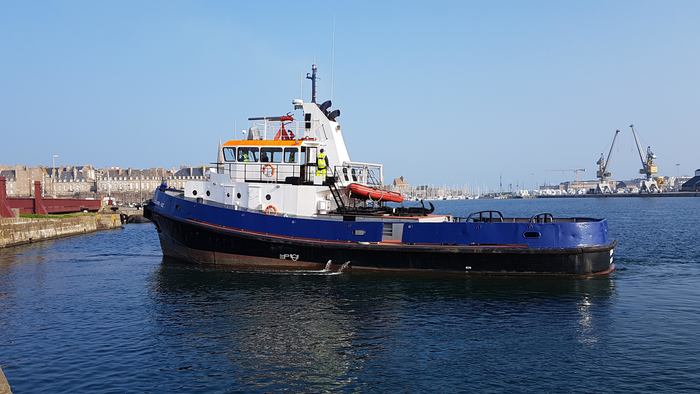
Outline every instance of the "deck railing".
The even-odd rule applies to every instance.
[[[233,181],[257,182],[282,183],[295,184],[313,184],[317,165],[312,164],[276,163],[272,162],[268,163],[264,162],[245,163],[237,162],[225,162],[223,163],[211,163],[216,165],[216,172],[219,174],[228,174]]]
[[[337,180],[346,185],[352,183],[359,183],[371,186],[383,186],[383,166],[379,164],[358,162],[346,162],[341,166],[336,166],[334,169],[334,174]]]
[[[233,181],[282,183],[293,184],[312,184],[326,180],[316,178],[317,167],[315,163],[302,164],[296,163],[256,162],[249,163],[232,162],[210,163],[215,165],[216,173],[221,174],[228,174]],[[347,185],[351,183],[359,183],[371,186],[383,186],[383,166],[378,164],[355,162],[347,162],[326,171],[326,176],[343,185]]]
[[[274,138],[276,134],[280,129],[280,121],[264,120],[254,120],[256,121],[251,121],[249,130],[243,130],[247,134],[250,129],[258,129],[260,136],[263,140],[270,140]],[[299,139],[305,137],[305,122],[296,120],[289,122],[284,122],[286,131],[294,133],[294,138]]]

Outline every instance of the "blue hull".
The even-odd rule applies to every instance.
[[[608,239],[606,220],[583,219],[550,223],[505,222],[501,223],[482,223],[464,222],[431,223],[405,222],[400,242],[382,242],[383,223],[379,221],[354,221],[353,217],[338,220],[286,217],[233,209],[227,206],[190,199],[159,189],[144,213],[157,225],[164,255],[193,262],[233,264],[244,267],[316,268],[331,260],[339,264],[349,260],[353,269],[427,270],[477,273],[538,273],[583,275],[609,272],[613,269],[611,252],[616,244]]]

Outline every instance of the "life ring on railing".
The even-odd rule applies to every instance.
[[[267,206],[263,211],[265,214],[272,215],[276,214],[278,212],[277,207],[271,204]]]
[[[270,178],[274,177],[275,173],[276,172],[274,167],[270,164],[266,164],[261,167],[261,171],[262,175],[266,176],[266,177]]]

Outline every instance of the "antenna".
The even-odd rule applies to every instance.
[[[316,92],[317,68],[316,64],[312,64],[312,72],[311,74],[307,73],[306,78],[311,80],[312,82],[312,102],[316,104]]]
[[[335,50],[335,35],[336,19],[334,15],[333,19],[332,36],[332,49],[331,70],[331,88],[330,99],[333,100],[334,96],[334,72]]]
[[[219,169],[221,165],[222,167],[224,160],[222,146],[222,140],[223,139],[219,138],[219,143],[217,149],[217,172]]]

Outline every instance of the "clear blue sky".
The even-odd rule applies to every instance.
[[[598,1],[366,2],[259,2],[128,1],[4,1],[0,6],[0,163],[50,164],[52,153],[60,154],[59,163],[148,167],[213,162],[218,139],[234,138],[234,124],[243,129],[249,116],[281,114],[291,110],[290,100],[300,95],[300,77],[314,61],[320,66],[320,98],[330,97],[332,30],[335,17],[334,105],[342,110],[341,121],[353,160],[385,163],[387,177],[405,175],[411,183],[497,185],[501,173],[504,184],[553,182],[574,176],[548,170],[586,168],[585,177],[594,178],[596,158],[608,148],[615,128],[623,129],[611,164],[614,178],[633,178],[640,165],[628,126],[634,123],[644,142],[656,151],[661,174],[687,173],[700,168],[698,112],[700,108],[700,1]]]

